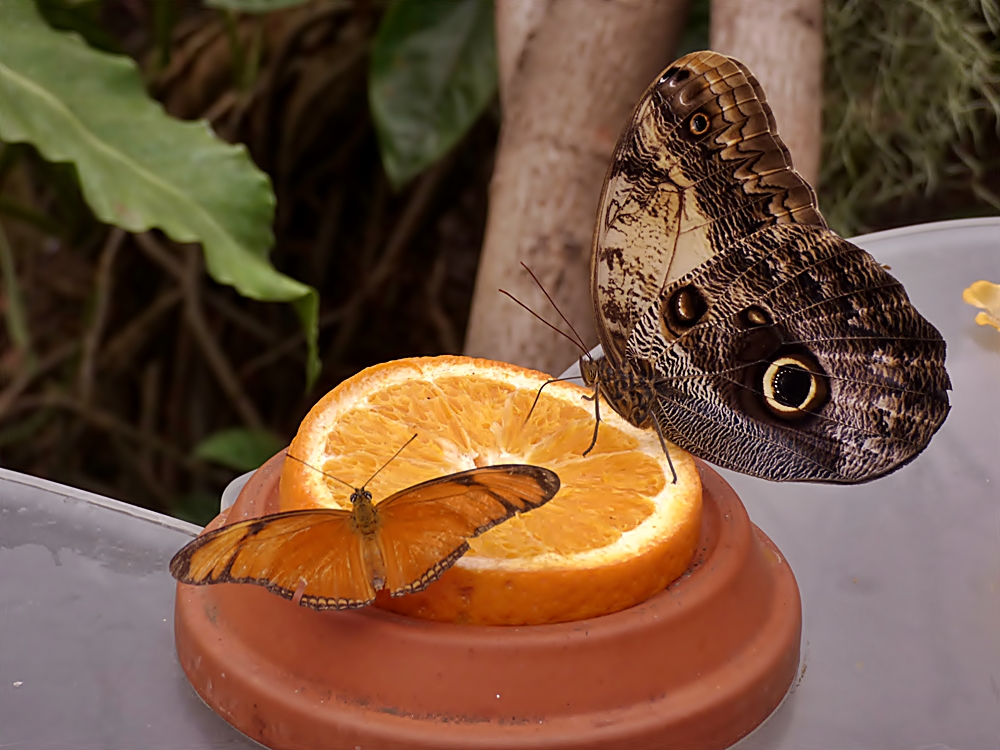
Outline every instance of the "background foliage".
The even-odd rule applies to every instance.
[[[996,140],[1000,113],[1000,2],[993,0],[894,0],[882,4],[866,0],[837,0],[825,6],[826,67],[825,74],[824,149],[820,190],[822,207],[832,225],[846,235],[910,222],[1000,213],[1000,149]]]
[[[485,222],[487,192],[499,124],[491,0],[155,0],[39,0],[32,45],[0,43],[0,262],[4,324],[0,337],[0,463],[201,522],[211,517],[224,484],[286,445],[303,414],[321,393],[371,363],[404,356],[460,351]],[[831,0],[825,3],[827,51],[822,209],[845,234],[1000,209],[999,0]],[[695,0],[679,53],[708,46],[709,3]],[[31,0],[4,0],[0,35],[31,13]],[[211,129],[179,120],[207,120]]]

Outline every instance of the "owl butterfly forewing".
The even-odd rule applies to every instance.
[[[828,230],[811,187],[795,172],[759,83],[742,63],[714,52],[697,52],[677,60],[646,90],[617,144],[601,198],[592,257],[592,295],[605,360],[580,363],[585,376],[623,417],[640,426],[655,426],[664,438],[717,465],[768,479],[855,483],[882,476],[916,457],[947,417],[950,382],[944,367],[945,344],[939,333],[911,305],[901,285],[865,252]]]
[[[405,489],[374,505],[365,488],[353,488],[351,510],[321,508],[281,512],[226,525],[202,534],[179,551],[170,562],[171,574],[185,584],[248,583],[266,587],[271,592],[316,610],[361,608],[374,601],[377,590],[384,588],[394,597],[423,590],[469,550],[468,540],[515,515],[541,506],[555,495],[560,485],[558,475],[547,469],[530,465],[514,464],[485,467],[443,476]]]

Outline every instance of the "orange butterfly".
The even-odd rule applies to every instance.
[[[547,469],[520,463],[479,468],[452,474],[409,487],[375,505],[366,487],[352,488],[352,509],[308,509],[277,513],[224,526],[199,536],[179,551],[169,563],[172,576],[184,584],[254,583],[290,600],[300,596],[300,604],[317,610],[361,608],[373,602],[377,590],[387,588],[393,598],[423,590],[470,549],[467,540],[516,515],[544,505],[560,488],[559,476]]]

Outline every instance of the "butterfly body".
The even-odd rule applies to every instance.
[[[811,187],[795,172],[759,84],[741,62],[704,51],[677,60],[647,91],[618,142],[602,195],[592,258],[592,292],[604,360],[581,361],[581,372],[619,414],[638,426],[654,425],[662,437],[715,464],[767,479],[855,483],[876,478],[912,460],[927,444],[947,415],[949,381],[944,366],[945,344],[939,333],[913,308],[900,284],[867,253],[828,230]]]
[[[380,590],[385,587],[386,578],[384,557],[379,546],[378,530],[381,524],[370,492],[363,488],[354,488],[351,497],[350,525],[356,536],[360,538],[362,550],[361,560],[364,567],[363,578],[369,582],[373,591]]]
[[[379,521],[371,493],[362,488],[355,488],[351,496],[352,508],[351,512],[353,525],[359,534],[374,538],[379,525]]]
[[[515,464],[486,467],[444,476],[397,492],[376,505],[365,488],[352,488],[351,509],[320,508],[282,512],[230,524],[205,533],[186,545],[170,562],[171,573],[179,582],[196,585],[220,583],[252,583],[313,609],[354,609],[369,605],[381,588],[396,597],[424,589],[469,550],[468,540],[517,514],[532,510],[550,500],[560,488],[556,473],[536,466]]]
[[[651,427],[657,397],[655,376],[646,368],[646,372],[635,371],[629,361],[618,367],[605,357],[594,359],[583,357],[580,361],[581,376],[586,384],[599,389],[599,395],[612,405],[616,412],[623,416],[632,424],[641,428]]]

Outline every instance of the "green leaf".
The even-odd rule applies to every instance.
[[[383,165],[390,180],[397,188],[441,157],[461,139],[493,97],[497,86],[496,57],[494,39],[493,4],[490,0],[393,0],[384,15],[374,43],[369,74],[369,99],[378,136]]]
[[[306,331],[310,376],[318,372],[316,290],[276,271],[267,257],[273,243],[272,224],[275,200],[268,177],[254,166],[243,145],[229,145],[216,138],[205,122],[181,122],[166,115],[159,104],[148,97],[135,64],[128,58],[100,52],[87,46],[76,34],[55,32],[44,23],[31,1],[0,0],[0,140],[32,143],[48,161],[74,163],[86,199],[97,218],[135,233],[158,227],[177,242],[202,242],[209,274],[218,282],[235,287],[242,295],[256,300],[295,302]]]
[[[199,443],[193,451],[194,456],[207,461],[211,461],[238,471],[249,471],[257,468],[287,445],[281,438],[268,431],[233,428],[214,433]]]
[[[239,12],[252,13],[263,13],[275,10],[289,8],[304,4],[311,0],[206,0],[204,5],[214,8]]]

